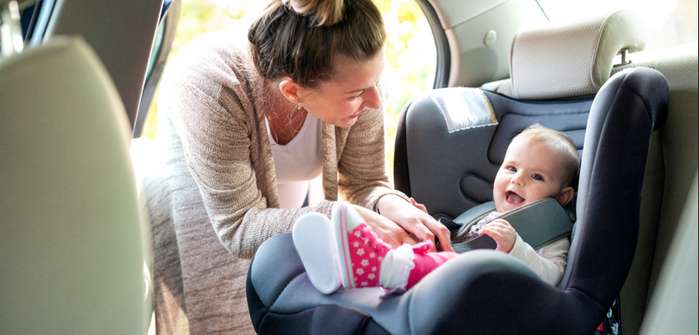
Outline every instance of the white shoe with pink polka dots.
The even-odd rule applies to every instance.
[[[381,264],[386,253],[390,250],[390,246],[380,239],[376,235],[351,206],[339,202],[333,209],[332,218],[339,257],[340,277],[342,281],[342,286],[347,288],[356,287],[378,287],[380,283]]]

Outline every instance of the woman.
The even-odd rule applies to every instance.
[[[425,240],[438,240],[445,250],[451,250],[448,230],[424,212],[424,208],[390,186],[384,170],[384,144],[380,94],[376,85],[383,68],[383,46],[385,34],[380,14],[371,0],[298,0],[272,3],[248,31],[248,45],[241,48],[219,36],[195,42],[164,83],[161,110],[165,111],[162,133],[167,147],[165,174],[147,183],[148,200],[154,225],[157,323],[159,332],[188,330],[194,333],[250,331],[244,296],[247,261],[262,242],[276,234],[288,232],[297,217],[311,211],[329,214],[339,194],[356,208],[382,239],[395,246]],[[302,208],[307,195],[309,181],[322,174],[325,201]]]

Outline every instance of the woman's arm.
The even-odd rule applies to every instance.
[[[385,172],[383,113],[379,110],[367,110],[362,114],[354,125],[349,130],[341,155],[338,159],[339,185],[342,196],[349,202],[371,209],[375,209],[378,200],[387,194],[395,194],[401,197],[407,198],[404,194],[393,189],[389,182]]]
[[[385,173],[383,114],[380,110],[369,110],[364,113],[350,130],[340,159],[338,164],[340,189],[347,200],[378,212],[385,217],[400,225],[409,235],[399,230],[393,230],[382,237],[379,231],[379,236],[388,241],[392,240],[404,243],[413,243],[417,240],[430,240],[434,242],[436,237],[443,250],[452,250],[448,230],[445,226],[435,220],[419,206],[413,204],[406,195],[392,188]]]
[[[323,202],[313,208],[295,209],[268,209],[268,201],[258,187],[258,181],[251,159],[251,149],[257,147],[251,142],[252,130],[256,126],[245,111],[251,103],[232,72],[220,71],[228,65],[216,58],[210,57],[194,66],[188,66],[168,82],[164,88],[161,108],[165,108],[171,113],[176,132],[181,140],[186,165],[196,184],[215,232],[227,250],[241,257],[251,257],[262,242],[276,234],[289,231],[296,217],[306,212],[317,211],[330,215],[332,202]]]

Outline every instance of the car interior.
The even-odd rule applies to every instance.
[[[437,64],[433,88],[414,97],[401,113],[396,136],[393,179],[396,188],[426,205],[434,218],[452,221],[491,199],[492,182],[510,139],[533,122],[565,132],[582,154],[568,266],[558,286],[548,286],[516,260],[491,250],[471,250],[442,267],[403,295],[387,295],[379,289],[351,289],[324,296],[312,287],[287,233],[271,238],[258,249],[246,277],[250,321],[257,333],[311,333],[414,334],[459,333],[592,334],[614,303],[619,309],[623,334],[697,333],[697,235],[698,71],[696,29],[690,43],[647,50],[647,18],[632,10],[610,10],[582,19],[554,23],[544,9],[547,1],[488,0],[482,1],[416,0],[428,21],[435,41]],[[2,222],[0,226],[0,334],[153,334],[153,245],[137,165],[130,151],[141,131],[171,48],[180,13],[180,0],[0,0],[0,173]],[[696,27],[696,5],[689,7]]]

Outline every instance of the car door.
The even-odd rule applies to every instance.
[[[168,15],[168,9],[177,7],[171,5],[171,1],[151,0],[99,1],[91,0],[74,0],[70,1],[56,1],[52,14],[47,20],[45,33],[36,39],[47,40],[54,36],[67,35],[81,35],[95,51],[106,67],[115,84],[125,106],[131,126],[134,126],[145,87],[150,88],[153,84],[146,84],[148,79],[157,81],[159,77],[158,60],[150,67],[151,54],[162,63],[166,57],[168,48],[173,35],[166,27],[173,27],[177,17],[175,9],[172,15]],[[146,93],[144,103],[152,96]],[[146,73],[153,68],[152,75]],[[152,52],[153,47],[159,50]]]

